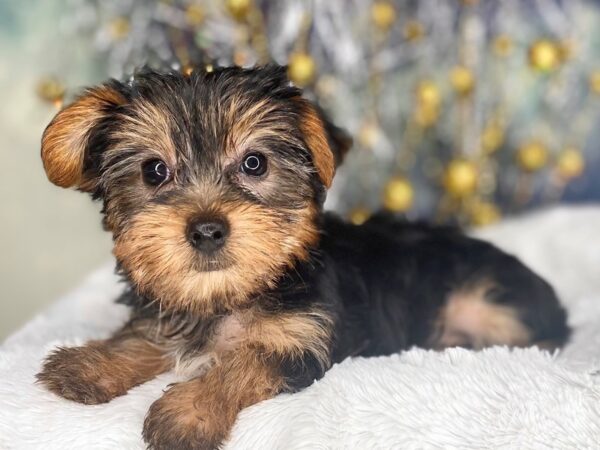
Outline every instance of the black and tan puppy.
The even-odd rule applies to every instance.
[[[38,378],[50,390],[66,398],[88,404],[104,403],[165,371],[178,368],[188,380],[171,386],[149,409],[142,434],[151,449],[215,448],[226,438],[241,409],[282,392],[298,391],[323,375],[332,364],[349,356],[390,354],[414,345],[438,349],[449,346],[481,347],[494,344],[522,346],[538,343],[560,345],[569,336],[564,313],[551,287],[519,261],[488,244],[465,236],[454,230],[400,222],[380,215],[361,226],[350,225],[321,211],[326,191],[351,141],[289,83],[283,68],[271,66],[248,70],[228,68],[182,74],[141,71],[128,83],[113,81],[88,90],[55,117],[44,133],[41,154],[49,179],[58,186],[82,189],[103,202],[104,226],[114,235],[114,254],[129,288],[120,301],[132,306],[131,320],[108,340],[93,341],[82,347],[58,349],[49,356]]]

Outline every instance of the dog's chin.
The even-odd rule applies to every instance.
[[[194,268],[197,272],[204,273],[224,271],[232,266],[232,262],[227,259],[223,258],[214,258],[206,257],[199,260],[194,264]]]

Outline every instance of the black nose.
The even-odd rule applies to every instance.
[[[205,253],[211,253],[221,248],[225,243],[229,231],[229,227],[225,221],[218,219],[212,219],[208,220],[204,219],[197,219],[191,223],[188,229],[188,238],[191,244],[198,250]]]

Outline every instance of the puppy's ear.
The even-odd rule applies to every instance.
[[[322,182],[326,188],[330,187],[337,167],[341,164],[345,156],[352,144],[352,139],[346,132],[329,121],[322,110],[306,99],[299,98],[300,110],[300,127],[306,142],[312,154],[314,164],[317,171]]]
[[[111,83],[87,90],[71,104],[57,114],[43,132],[41,154],[44,168],[49,180],[53,183],[64,188],[75,187],[88,192],[94,189],[95,182],[90,176],[86,176],[84,164],[91,134],[94,128],[111,115],[115,108],[125,103],[125,98]]]

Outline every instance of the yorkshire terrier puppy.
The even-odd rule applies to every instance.
[[[93,341],[81,347],[58,349],[49,355],[38,378],[48,389],[67,399],[87,404],[104,403],[173,368],[187,380],[172,386],[149,408],[142,435],[151,449],[213,449],[226,439],[241,409],[284,392],[295,392],[321,377],[332,364],[350,356],[386,355],[414,346],[438,349],[454,345],[478,349],[490,345],[525,346],[536,344],[560,346],[569,335],[565,314],[551,286],[515,258],[484,242],[466,237],[457,230],[407,223],[381,214],[356,227],[322,211],[325,194],[352,141],[288,81],[284,67],[269,66],[255,69],[224,68],[187,74],[141,71],[129,83],[114,81],[86,90],[75,102],[58,113],[43,133],[42,158],[49,180],[62,187],[74,187],[103,202],[103,224],[114,235],[114,251],[119,271],[130,287],[119,301],[131,306],[131,319],[109,339]]]

